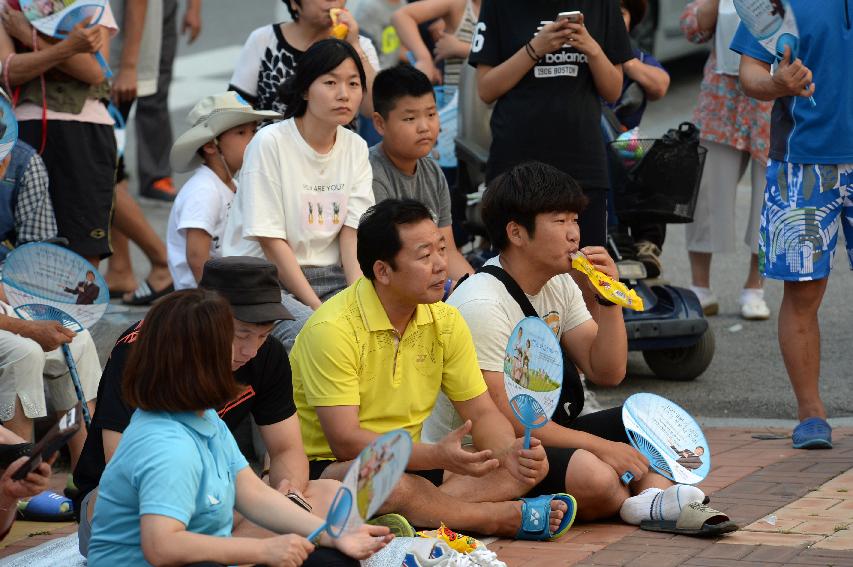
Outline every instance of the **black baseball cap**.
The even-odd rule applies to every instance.
[[[240,321],[251,323],[268,323],[280,320],[291,320],[295,318],[281,303],[281,291],[276,268],[273,264],[263,259],[245,256],[234,256],[214,259],[205,263],[199,286],[219,293],[229,301],[235,318]]]

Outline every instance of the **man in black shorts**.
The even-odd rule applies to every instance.
[[[493,399],[519,432],[524,430],[511,411],[504,384],[504,352],[516,324],[526,316],[541,316],[558,338],[564,352],[563,397],[551,421],[534,432],[546,448],[550,472],[531,494],[567,491],[577,497],[579,518],[587,520],[607,518],[619,513],[626,522],[639,525],[642,520],[663,521],[677,520],[684,505],[705,500],[699,488],[677,485],[649,469],[648,460],[628,443],[619,407],[578,417],[583,404],[583,389],[575,366],[595,385],[616,386],[625,377],[627,360],[627,338],[621,308],[598,296],[592,314],[587,308],[580,289],[570,274],[572,254],[582,252],[598,270],[618,279],[617,267],[604,248],[597,246],[579,248],[580,236],[578,217],[587,203],[579,185],[567,174],[549,165],[532,161],[511,168],[490,182],[482,203],[482,216],[493,244],[501,253],[486,263],[481,272],[461,282],[446,302],[458,308],[471,330],[480,367]],[[454,428],[458,419],[445,396],[440,398],[424,427],[426,441],[434,441]],[[635,478],[627,487],[619,479],[628,471]],[[653,500],[658,510],[650,516]]]
[[[232,366],[236,381],[246,386],[241,395],[218,410],[219,415],[233,432],[251,412],[269,455],[269,466],[263,473],[271,485],[288,494],[296,501],[306,501],[306,507],[323,517],[338,486],[334,481],[309,482],[307,458],[304,451],[292,393],[291,368],[284,347],[268,335],[277,321],[293,317],[280,303],[280,288],[275,267],[262,259],[246,257],[230,257],[210,260],[205,264],[200,286],[217,291],[230,301],[235,319]],[[91,519],[101,476],[134,412],[121,398],[121,381],[130,349],[144,320],[131,326],[116,342],[103,373],[98,392],[98,404],[80,460],[73,473],[79,491],[74,510],[80,515],[80,551],[85,556],[88,549]],[[235,521],[235,533],[244,526]]]

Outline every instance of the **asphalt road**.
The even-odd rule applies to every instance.
[[[739,319],[738,295],[746,274],[749,250],[742,244],[736,253],[715,256],[711,284],[721,301],[721,314],[709,319],[716,338],[716,351],[712,364],[703,375],[693,382],[668,382],[654,378],[638,353],[632,353],[629,360],[629,375],[618,388],[593,390],[603,406],[617,405],[633,392],[645,391],[659,393],[681,404],[693,414],[717,423],[768,423],[764,419],[793,419],[796,415],[792,394],[778,348],[776,316],[782,295],[782,284],[770,281],[766,285],[767,301],[773,311],[771,319],[765,322],[749,322]],[[282,19],[283,4],[268,2],[247,2],[238,4],[224,0],[207,0],[204,4],[204,27],[200,39],[189,47],[181,40],[170,102],[175,133],[183,132],[187,109],[201,96],[225,89],[240,46],[253,28]],[[839,253],[820,315],[823,331],[821,385],[822,395],[832,417],[853,418],[853,393],[851,371],[853,360],[853,307],[853,280],[844,254]],[[644,136],[654,137],[690,118],[697,96],[704,57],[699,56],[677,61],[669,64],[674,80],[669,94],[661,101],[650,104],[641,129]],[[690,279],[682,226],[671,225],[663,253],[664,277],[676,285],[689,285]],[[98,338],[103,350],[109,343],[111,334],[118,332],[129,318],[134,318],[138,312],[119,312],[107,316]],[[169,205],[144,200],[143,206],[149,219],[161,235],[165,234]],[[738,239],[742,242],[748,208],[748,186],[742,185],[738,197],[737,225]],[[134,264],[140,278],[146,274],[147,264],[139,250],[134,250]],[[133,142],[128,148],[129,164],[133,167]],[[187,176],[179,174],[176,179],[180,184]],[[705,175],[716,174],[706,170]]]

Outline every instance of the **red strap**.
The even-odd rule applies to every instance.
[[[44,74],[40,74],[40,80],[42,95],[42,115],[41,144],[38,152],[40,156],[43,154],[46,146],[47,134],[47,112],[46,89]],[[36,28],[32,26],[33,51],[38,52],[38,40]]]

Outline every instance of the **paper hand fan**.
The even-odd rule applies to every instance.
[[[57,321],[66,328],[76,333],[83,331],[82,325],[67,313],[58,308],[51,305],[37,304],[24,304],[14,308],[17,315],[23,320],[38,321]],[[75,362],[69,344],[62,344],[61,348],[68,367],[78,400],[81,404],[87,430],[91,423],[91,418]]]
[[[324,531],[329,534],[331,538],[338,538],[342,533],[347,524],[352,509],[353,501],[352,492],[344,486],[340,486],[329,509],[326,519],[323,524],[310,533],[307,538],[311,542],[316,544],[320,536]]]
[[[563,359],[560,344],[552,328],[538,317],[528,317],[521,320],[515,327],[509,338],[505,351],[504,368],[504,384],[511,407],[518,418],[518,411],[532,412],[530,423],[537,423],[536,427],[543,427],[553,414],[558,404],[563,382]],[[529,448],[529,426],[519,417],[520,422],[525,425],[525,447]],[[540,416],[533,419],[534,413]]]
[[[88,21],[85,27],[89,28],[98,24],[107,6],[107,0],[20,0],[21,10],[36,30],[45,35],[60,39],[66,38],[79,23]],[[93,54],[104,72],[106,79],[112,78],[113,75],[108,64],[99,51]]]
[[[660,396],[647,393],[637,393],[628,398],[623,405],[622,416],[627,435],[632,445],[649,459],[650,467],[672,481],[682,484],[695,484],[703,480],[710,471],[711,458],[709,445],[700,427],[693,417],[678,405]],[[623,482],[629,482],[634,478],[630,473],[624,473]]]
[[[394,430],[379,437],[362,450],[358,457],[353,461],[342,483],[355,497],[355,513],[350,515],[347,523],[348,527],[356,527],[374,515],[390,494],[406,469],[412,449],[412,439],[405,430]]]
[[[780,60],[784,59],[786,45],[791,51],[791,62],[798,57],[799,49],[799,34],[795,17],[788,0],[733,0],[735,9],[742,22],[747,29],[766,50]],[[809,100],[812,105],[816,105],[814,98],[810,96]]]
[[[10,304],[14,306],[33,303],[51,305],[65,312],[80,323],[85,328],[91,328],[103,315],[109,304],[108,286],[98,270],[79,255],[65,248],[50,243],[28,243],[14,249],[8,254],[3,270],[3,286]]]

